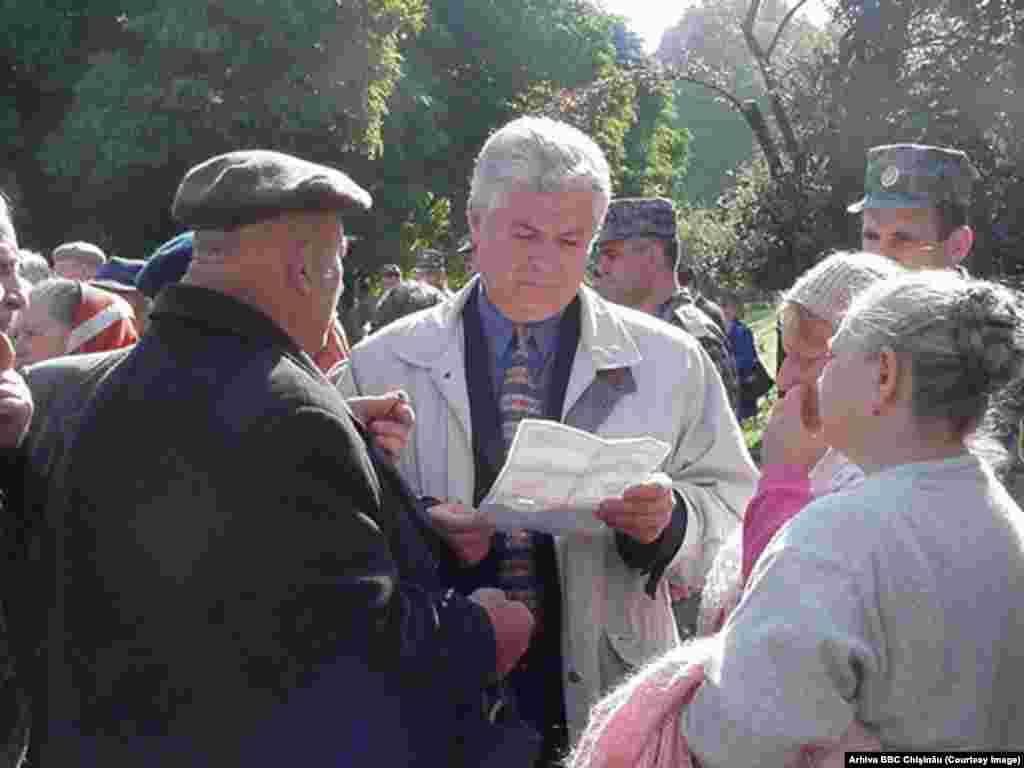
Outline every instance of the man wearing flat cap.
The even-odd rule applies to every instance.
[[[370,196],[340,171],[275,152],[245,150],[215,157],[189,170],[174,196],[173,215],[195,231],[191,264],[181,283],[161,290],[145,337],[102,380],[80,413],[72,444],[55,473],[46,518],[56,532],[48,623],[46,713],[39,713],[41,765],[236,766],[322,765],[483,766],[495,749],[481,702],[483,687],[503,675],[525,649],[532,623],[528,610],[491,591],[464,597],[439,590],[430,531],[391,465],[407,431],[383,417],[397,411],[411,424],[412,414],[400,393],[352,403],[360,422],[310,358],[328,335],[339,294],[346,244],[340,212],[370,207]],[[142,426],[161,439],[155,450],[118,452],[118,483],[109,477],[110,446],[132,445]]]
[[[849,213],[862,213],[862,249],[883,255],[912,268],[953,268],[962,262],[970,252],[975,236],[968,222],[972,185],[978,174],[965,153],[949,148],[914,144],[894,144],[874,147],[868,150],[864,198],[849,206]]]
[[[699,341],[715,364],[734,410],[738,407],[739,393],[735,362],[723,329],[707,310],[722,312],[710,302],[679,284],[678,275],[682,249],[677,234],[675,203],[665,198],[619,198],[612,201],[598,241],[598,254],[595,277],[598,290],[608,300],[646,312],[687,331]]]
[[[446,256],[442,251],[430,248],[424,248],[417,253],[415,263],[415,271],[416,279],[441,291],[446,298],[450,298],[455,294],[448,288],[446,265]]]
[[[86,281],[94,278],[97,271],[108,259],[102,249],[92,243],[81,241],[75,241],[62,244],[56,247],[51,254],[55,272],[60,277],[82,281]]]

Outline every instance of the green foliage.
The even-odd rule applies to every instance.
[[[450,245],[465,228],[465,209],[474,158],[490,133],[514,117],[539,110],[553,93],[589,82],[615,61],[610,17],[595,13],[581,0],[525,0],[513,3],[496,0],[433,0],[423,31],[418,37],[407,39],[402,48],[404,74],[390,103],[384,129],[386,151],[372,170],[375,205],[375,236],[392,260],[407,247],[396,234],[426,192],[451,200],[451,228],[441,245]]]
[[[739,114],[708,89],[693,83],[680,82],[675,85],[676,117],[671,124],[687,131],[689,135],[690,154],[687,173],[679,182],[675,196],[696,206],[712,206],[731,184],[730,172],[752,159],[755,149],[749,126]],[[741,91],[741,98],[753,97],[754,89],[751,83]]]
[[[619,196],[657,196],[676,197],[686,175],[689,156],[689,132],[684,128],[672,127],[675,115],[671,85],[665,81],[639,78],[636,85],[635,110],[636,120],[624,138],[625,159],[621,175],[621,186],[618,190]]]
[[[614,193],[618,196],[674,196],[680,179],[685,175],[688,158],[689,136],[686,130],[672,127],[673,107],[671,86],[648,66],[626,69],[611,67],[603,71],[598,79],[580,88],[559,90],[553,94],[542,88],[535,97],[548,97],[548,101],[539,111],[550,117],[566,121],[591,136],[604,152],[611,168]]]
[[[449,236],[450,230],[450,219],[451,205],[449,200],[435,197],[432,193],[426,192],[420,196],[408,220],[401,225],[401,251],[405,256],[400,263],[407,267],[412,266],[412,258],[419,249],[435,247]]]
[[[41,144],[40,157],[44,171],[102,183],[131,166],[159,167],[191,144],[210,147],[239,147],[270,144],[283,148],[311,145],[318,157],[353,150],[373,156],[382,150],[381,127],[387,99],[400,73],[399,37],[422,26],[423,1],[265,2],[226,0],[213,4],[186,5],[138,0],[118,7],[118,14],[99,37],[76,39],[89,30],[89,22],[68,12],[40,12],[36,22],[51,21],[70,49],[89,53],[76,69],[64,64],[55,69],[71,91],[71,102],[60,126]],[[16,49],[31,72],[46,66],[49,58],[31,42]],[[88,14],[98,12],[105,3],[93,0]]]

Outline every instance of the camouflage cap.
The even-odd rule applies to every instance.
[[[287,211],[340,210],[349,208],[370,209],[372,202],[370,194],[341,171],[278,152],[265,150],[247,150],[228,153],[211,158],[189,170],[177,190],[172,207],[173,217],[193,229],[227,230],[275,217]]]
[[[868,208],[927,208],[946,203],[969,206],[971,201],[971,185],[978,175],[965,152],[948,148],[913,144],[896,144],[873,147],[868,151],[865,178],[865,197],[847,208],[850,213],[859,213]]]
[[[677,236],[675,207],[673,202],[665,198],[621,198],[611,201],[599,239],[600,243],[616,240],[621,240],[640,237],[673,238]]]
[[[421,271],[446,271],[446,255],[441,251],[434,249],[426,248],[417,252],[415,262],[415,269]]]

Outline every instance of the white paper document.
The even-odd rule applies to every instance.
[[[651,478],[669,453],[670,445],[651,437],[607,439],[549,420],[525,419],[518,426],[504,466],[490,492],[479,506],[479,510],[490,518],[500,530],[526,529],[556,534],[581,531],[598,532],[605,524],[594,517],[598,504],[606,498],[620,496],[628,486],[653,480],[669,482],[667,476]]]

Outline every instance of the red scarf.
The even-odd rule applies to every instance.
[[[76,310],[73,325],[67,341],[66,350],[67,354],[79,354],[112,350],[136,343],[139,337],[135,327],[133,310],[128,303],[116,295],[91,285],[80,283],[81,300]]]

